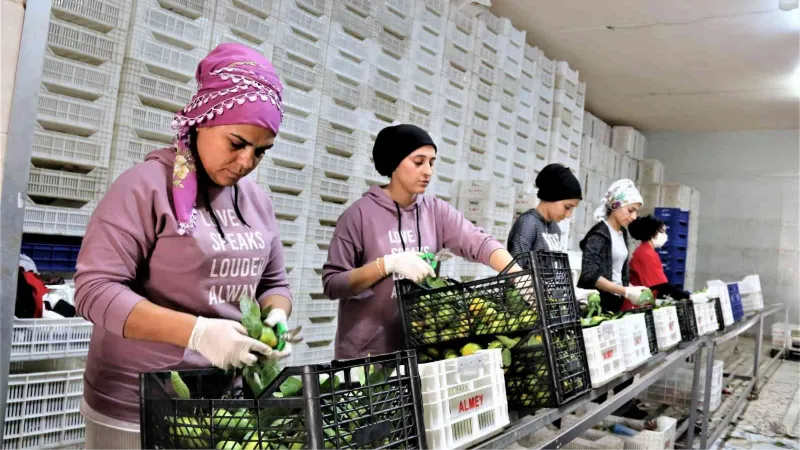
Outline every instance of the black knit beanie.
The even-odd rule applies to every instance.
[[[554,202],[564,200],[577,199],[582,201],[582,190],[579,182],[572,172],[566,167],[560,164],[549,164],[540,172],[535,181],[536,186],[538,190],[538,198],[544,201]]]
[[[423,146],[432,145],[436,151],[436,146],[428,133],[421,128],[410,124],[400,124],[383,128],[377,135],[373,148],[373,158],[376,170],[383,176],[390,177],[399,164],[409,155]]]

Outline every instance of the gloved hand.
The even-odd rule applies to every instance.
[[[275,329],[279,339],[280,339],[280,335],[287,332],[289,328],[287,322],[288,319],[285,310],[278,308],[273,308],[269,313],[267,317],[264,321],[265,325]],[[278,359],[288,356],[292,350],[292,344],[286,340],[283,350],[273,349],[270,357]]]
[[[588,302],[589,295],[594,294],[599,294],[599,290],[589,289],[583,289],[576,286],[574,290],[576,298],[582,310]]]
[[[428,263],[421,258],[422,253],[418,252],[408,251],[384,256],[384,264],[387,275],[393,273],[403,276],[403,277],[416,283],[421,283],[427,276],[435,277],[435,271]]]
[[[211,362],[213,366],[226,370],[232,367],[239,367],[253,365],[257,360],[257,356],[251,352],[258,352],[268,357],[273,351],[270,347],[255,339],[250,338],[241,323],[232,320],[198,317],[188,343],[188,348],[198,352]]]
[[[645,287],[641,286],[627,286],[625,289],[625,297],[629,300],[635,305],[640,305],[641,303],[640,298]]]

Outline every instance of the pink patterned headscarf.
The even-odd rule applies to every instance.
[[[223,125],[246,124],[262,127],[272,131],[277,135],[283,116],[282,95],[283,87],[273,65],[258,52],[244,45],[233,43],[225,43],[216,47],[198,65],[195,76],[198,84],[198,90],[191,100],[173,119],[172,127],[176,132],[176,155],[173,174],[172,197],[181,235],[194,229],[196,218],[195,207],[198,185],[195,161],[191,153],[189,138],[191,129]]]

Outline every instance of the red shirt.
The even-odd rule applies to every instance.
[[[643,286],[650,288],[668,282],[659,256],[650,242],[643,242],[634,252],[630,262],[630,285]],[[656,296],[657,292],[652,292]]]

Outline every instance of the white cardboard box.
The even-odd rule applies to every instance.
[[[638,178],[637,182],[644,184],[661,184],[664,180],[664,165],[660,160],[652,159],[646,159],[639,162]]]
[[[691,204],[692,188],[676,183],[663,183],[661,189],[661,197],[659,206],[671,208],[678,208],[682,210],[690,210]]]

